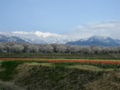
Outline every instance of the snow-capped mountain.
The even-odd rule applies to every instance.
[[[54,33],[48,33],[50,32],[45,33],[38,31],[27,32],[21,31],[16,31],[11,33],[20,37],[22,37],[22,39],[23,39],[30,42],[31,43],[63,43],[63,44],[69,41],[68,39],[64,39],[67,37],[64,35],[62,35]]]
[[[21,31],[16,31],[14,32],[0,32],[0,42],[9,41],[18,41],[22,42],[35,43],[48,43],[46,44],[55,43],[69,44],[72,45],[92,45],[94,44],[104,46],[120,46],[120,40],[118,39],[113,39],[109,37],[103,36],[94,36],[87,38],[81,39],[75,40],[77,39],[72,39],[72,40],[67,38],[67,36],[54,33],[48,33],[50,32],[45,33],[38,31],[27,32]]]
[[[119,45],[120,44],[120,40],[116,39],[116,41]]]
[[[0,42],[11,41],[12,42],[16,41],[23,42],[28,42],[18,37],[9,35],[6,35],[2,34],[4,35],[0,34]]]
[[[14,36],[18,37],[27,42],[32,43],[49,43],[47,44],[52,43],[60,43],[64,44],[69,41],[72,41],[68,39],[67,40],[65,35],[61,35],[54,33],[48,33],[50,32],[45,33],[38,31],[27,32],[21,31],[15,31],[13,32],[9,32],[11,33],[5,32],[0,32],[1,35],[10,36]]]
[[[68,42],[65,44],[74,45],[91,45],[96,44],[94,45],[108,46],[120,46],[120,40],[116,39],[113,39],[109,37],[103,36],[93,36],[88,38],[77,40],[78,41]]]

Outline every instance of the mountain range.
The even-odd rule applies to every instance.
[[[109,37],[103,36],[94,36],[87,38],[78,40],[73,42],[68,42],[65,44],[72,45],[94,45],[92,44],[103,46],[113,46],[111,47],[116,46],[120,46],[120,40],[116,39],[113,39]]]
[[[26,42],[29,43],[23,39],[20,38],[15,36],[4,35],[0,34],[0,42],[11,41],[12,42],[17,41],[22,42]]]
[[[50,32],[45,33],[38,31],[28,32],[20,31],[17,31],[13,32],[9,32],[11,33],[5,32],[0,32],[0,42],[11,41],[27,42],[28,43],[45,43],[43,44],[48,43],[46,44],[55,43],[63,44],[72,45],[92,45],[94,44],[104,46],[120,46],[120,40],[118,39],[113,39],[109,37],[103,36],[92,36],[88,38],[80,39],[70,39],[66,38],[66,36],[65,35],[61,35],[54,33],[48,33]]]
[[[49,43],[47,44],[54,43],[58,43],[65,44],[65,43],[70,41],[74,41],[75,40],[66,39],[66,36],[64,35],[62,35],[54,33],[48,33],[50,32],[45,33],[38,31],[27,32],[21,31],[15,31],[13,32],[0,32],[0,41],[19,41],[23,42],[23,41],[31,43]],[[17,40],[20,39],[22,40]]]

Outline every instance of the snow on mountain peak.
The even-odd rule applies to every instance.
[[[11,33],[15,34],[29,34],[29,32],[19,31],[15,31]]]
[[[101,39],[107,39],[109,37],[105,36],[93,36],[89,38]]]
[[[34,34],[38,36],[38,37],[42,37],[46,38],[50,36],[56,37],[60,37],[63,36],[55,33],[45,32],[47,33],[45,33],[38,31],[27,32],[21,31],[15,31],[11,33],[16,34],[26,34],[26,35],[30,34]]]
[[[13,33],[11,34],[24,38],[26,40],[30,40],[30,42],[38,42],[36,43],[44,42],[49,43],[53,42],[60,43],[64,43],[68,41],[68,38],[67,41],[63,41],[65,40],[67,36],[66,35],[62,35],[55,33],[46,32],[36,31],[27,32],[23,31],[15,31],[10,33]]]
[[[46,37],[44,38],[51,36],[60,37],[62,36],[54,33],[48,33],[50,32],[45,33],[38,31],[36,31],[35,34],[40,37],[43,36],[41,37]]]
[[[33,31],[29,32],[21,31],[16,31],[12,32],[0,32],[0,39],[6,41],[4,40],[9,41],[18,41],[16,40],[24,42],[22,41],[25,41],[31,43],[59,43],[64,44],[68,42],[74,42],[78,41],[82,43],[87,43],[85,42],[90,43],[92,43],[89,45],[94,44],[100,43],[104,43],[108,44],[112,42],[113,43],[117,42],[116,43],[116,45],[120,44],[120,40],[116,40],[109,38],[111,37],[101,36],[94,36],[86,38],[80,39],[70,39],[66,36],[68,35],[63,35],[54,33],[46,32],[45,33],[40,31]],[[95,42],[97,43],[94,43]]]

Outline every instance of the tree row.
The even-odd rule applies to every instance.
[[[120,53],[120,46],[112,47],[106,46],[108,47],[95,45],[87,46],[71,45],[59,44],[55,43],[51,44],[30,44],[23,42],[25,43],[16,42],[12,42],[6,41],[8,42],[0,42],[0,52],[14,52],[19,53],[17,52],[30,53],[28,52],[35,53]]]

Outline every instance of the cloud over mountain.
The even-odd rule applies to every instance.
[[[0,34],[5,35],[3,34],[10,36],[8,35],[14,36],[21,37],[21,38],[31,42],[39,43],[43,42],[44,43],[52,43],[50,42],[55,43],[53,42],[59,43],[57,42],[62,43],[64,43],[70,41],[76,41],[83,38],[88,38],[92,36],[106,36],[114,39],[118,39],[119,41],[120,37],[120,21],[110,21],[106,22],[92,23],[87,24],[83,24],[75,28],[71,31],[62,33],[63,34],[52,33],[48,32],[34,31],[29,32],[23,31],[15,31],[8,33],[10,32],[0,32]]]
[[[51,36],[58,36],[58,37],[62,36],[55,33],[45,32],[47,33],[45,33],[38,31],[27,32],[21,31],[15,31],[11,33],[16,34],[24,34],[22,35],[34,34],[38,36],[39,37],[46,37],[44,38]]]
[[[68,32],[62,34],[64,34],[68,36],[70,38],[74,38],[79,39],[77,38],[81,39],[79,38],[85,38],[95,35],[102,36],[106,36],[116,39],[120,39],[120,21],[107,21],[109,22],[104,22],[94,23],[84,24],[79,26],[75,28],[73,29],[75,30]]]
[[[12,32],[8,33],[10,32],[0,32],[0,35],[3,35],[11,37],[11,36],[15,36],[19,38],[20,37],[22,39],[31,43],[66,43],[66,42],[71,40],[66,39],[66,36],[64,35],[62,35],[54,33],[47,32],[45,33],[38,31],[24,32],[26,31],[16,31]]]

